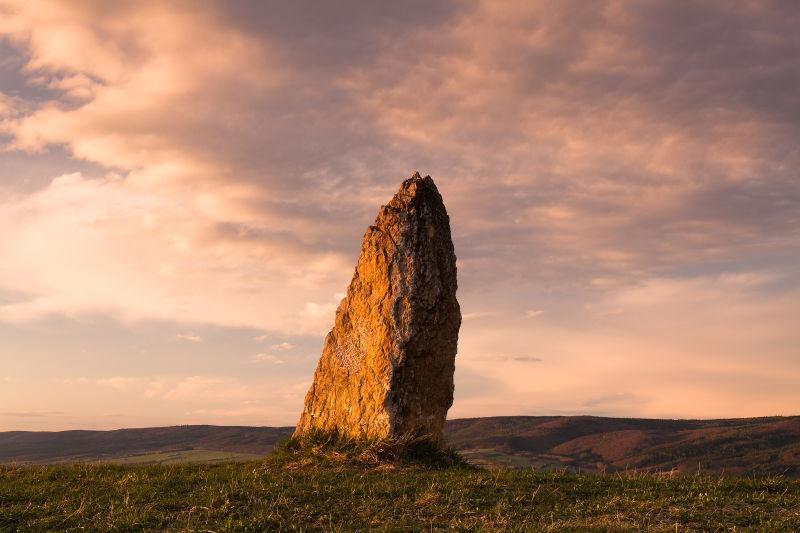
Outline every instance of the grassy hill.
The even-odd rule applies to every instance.
[[[250,460],[270,453],[276,444],[290,435],[293,428],[279,427],[211,426],[198,425],[129,429],[106,431],[19,432],[0,432],[0,463],[71,463],[105,461],[124,462],[148,462],[135,459],[155,454],[172,454],[173,458],[200,459],[195,452],[224,452],[232,459]]]
[[[446,429],[448,443],[474,462],[491,466],[566,468],[584,471],[609,472],[635,469],[639,470],[724,473],[733,474],[781,474],[795,477],[800,476],[800,417],[781,417],[710,420],[671,420],[582,417],[498,417],[454,420],[448,422]]]
[[[639,470],[744,474],[800,476],[800,417],[782,417],[718,420],[667,420],[582,417],[498,417],[452,420],[447,422],[445,429],[447,443],[473,462],[484,466],[574,470],[584,472],[605,472]],[[63,463],[109,461],[128,464],[193,461],[208,462],[231,460],[248,460],[268,454],[279,441],[289,436],[293,428],[193,426],[162,427],[111,431],[23,432],[0,432],[0,463]]]
[[[112,461],[119,464],[95,464],[0,466],[0,531],[164,531],[741,531],[800,531],[800,482],[797,477],[800,417],[705,421],[683,421],[571,417],[499,417],[448,421],[446,440],[476,464],[539,468],[495,469],[454,468],[437,470],[382,465],[376,468],[345,466],[312,467],[280,466],[262,457],[291,432],[291,428],[184,426],[98,432],[0,433],[0,457],[3,461],[74,462]]]
[[[260,461],[214,465],[194,464],[149,466],[75,465],[0,467],[0,531],[402,531],[800,531],[800,481],[777,477],[714,477],[695,474],[667,476],[628,473],[599,475],[527,470],[445,470],[322,468],[285,469]]]

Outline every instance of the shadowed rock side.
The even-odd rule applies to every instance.
[[[440,439],[446,414],[453,401],[453,377],[461,317],[456,295],[456,262],[447,213],[440,194],[430,176],[422,177],[417,173],[404,182],[388,205],[382,206],[374,223],[365,233],[356,269],[346,295],[336,313],[335,325],[326,338],[322,354],[295,435],[312,430],[337,431],[343,435],[378,438],[428,436],[436,440]]]

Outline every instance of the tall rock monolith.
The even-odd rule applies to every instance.
[[[387,205],[382,206],[374,223],[365,232],[357,265],[346,295],[338,307],[333,328],[326,337],[323,350],[294,436],[314,430],[331,431],[358,438],[402,438],[425,437],[439,441],[447,412],[453,401],[453,379],[461,315],[456,296],[456,263],[448,216],[440,194],[430,176],[422,177],[416,173],[403,182],[398,192]]]

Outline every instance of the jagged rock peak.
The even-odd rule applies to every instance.
[[[449,219],[441,196],[431,176],[422,177],[418,172],[404,182],[388,204],[381,207],[375,221],[365,232],[357,265],[346,295],[336,312],[335,324],[325,340],[323,351],[295,434],[313,430],[334,430],[347,435],[361,437],[392,437],[425,436],[438,440],[453,397],[453,375],[461,317],[456,295],[456,261],[450,231]]]

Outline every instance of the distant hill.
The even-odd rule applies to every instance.
[[[497,417],[453,420],[448,422],[446,429],[448,444],[460,450],[470,460],[488,465],[544,468],[563,467],[585,471],[646,470],[750,474],[782,474],[800,478],[800,417],[781,417],[710,420],[679,420],[633,419],[577,416],[573,417]]]
[[[89,431],[83,430],[52,432],[0,432],[0,463],[58,463],[91,462],[167,452],[183,452],[195,450],[228,452],[250,456],[265,455],[272,451],[276,443],[290,435],[293,429],[289,427],[258,427],[193,425],[149,428],[125,429],[109,431]]]
[[[446,441],[473,462],[487,466],[554,468],[597,472],[625,470],[676,471],[748,474],[781,474],[800,478],[800,417],[781,417],[716,420],[665,420],[612,418],[577,416],[573,417],[496,417],[450,420],[445,427]],[[0,432],[0,463],[58,463],[108,461],[127,463],[240,460],[252,459],[268,454],[278,442],[291,434],[292,427],[175,426],[110,431]]]

